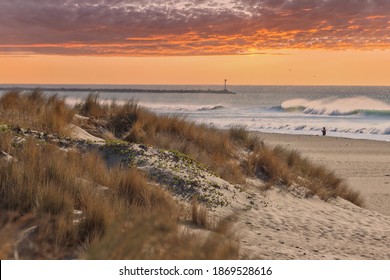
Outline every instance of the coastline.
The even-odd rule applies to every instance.
[[[373,140],[366,140],[332,137],[328,137],[304,135],[280,134],[257,132],[250,132],[255,135],[261,138],[265,143],[273,146],[280,145],[299,151],[304,156],[316,163],[324,166],[333,171],[342,178],[344,178],[351,188],[360,192],[365,200],[365,208],[379,213],[385,215],[390,216],[390,142]]]

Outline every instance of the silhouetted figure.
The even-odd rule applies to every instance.
[[[324,126],[321,131],[322,131],[322,135],[325,136],[326,136],[326,129]]]

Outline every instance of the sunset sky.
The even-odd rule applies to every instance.
[[[318,85],[390,85],[390,0],[214,0],[210,1],[196,0],[109,0],[0,0],[0,83],[78,84],[221,84],[226,77],[233,84]]]

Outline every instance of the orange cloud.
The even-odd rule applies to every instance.
[[[52,0],[0,1],[0,55],[24,54],[96,55],[101,56],[167,56],[216,55],[260,53],[270,49],[390,49],[390,29],[390,1],[375,0],[363,2],[331,0],[254,0],[250,1],[238,0],[214,0],[210,1],[168,0],[164,1],[140,0],[127,1],[123,0],[110,1],[106,0],[72,0],[66,1]]]

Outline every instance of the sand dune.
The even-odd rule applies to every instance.
[[[336,199],[325,202],[317,198],[303,198],[298,188],[292,191],[281,187],[276,187],[267,191],[259,191],[260,180],[253,181],[247,191],[239,195],[236,201],[229,208],[217,209],[216,214],[222,216],[234,214],[235,225],[240,242],[240,250],[243,258],[256,259],[390,259],[390,247],[389,243],[390,229],[389,202],[390,187],[386,182],[390,181],[389,172],[389,147],[390,143],[330,138],[284,135],[258,134],[267,144],[282,144],[299,150],[311,159],[332,169],[342,176],[345,176],[352,187],[361,191],[366,200],[366,209],[358,207],[342,199]]]
[[[180,200],[196,192],[201,197],[209,197],[213,193],[218,194],[216,199],[207,199],[216,203],[206,203],[211,207],[210,216],[218,219],[231,218],[233,229],[240,243],[240,257],[246,259],[390,259],[390,247],[389,243],[390,229],[390,184],[388,186],[390,170],[390,142],[366,141],[326,137],[273,134],[258,134],[258,136],[270,145],[281,145],[298,150],[315,162],[322,164],[334,171],[349,182],[351,187],[362,192],[366,202],[365,208],[361,208],[345,200],[338,198],[326,202],[317,197],[305,198],[305,189],[299,186],[287,188],[283,186],[274,186],[266,191],[262,186],[266,183],[259,179],[248,178],[246,190],[241,191],[231,184],[219,178],[217,184],[215,176],[193,164],[187,166],[186,159],[171,152],[159,150],[150,147],[144,151],[145,147],[134,144],[127,145],[123,148],[134,155],[133,162],[152,177],[163,178],[160,184],[165,185],[173,175],[179,185],[175,185],[170,189],[176,189],[188,181],[188,176],[199,181],[188,186],[187,194],[173,192]],[[129,157],[118,148],[108,149],[105,158],[122,161]],[[218,203],[223,200],[229,203]],[[215,184],[220,186],[215,190]],[[198,179],[197,174],[201,174]]]
[[[210,210],[210,217],[218,219],[228,218],[232,219],[232,230],[235,234],[240,245],[240,259],[390,259],[390,231],[389,190],[390,142],[365,141],[314,136],[302,136],[271,134],[258,134],[267,144],[274,145],[280,144],[298,150],[314,161],[324,165],[347,179],[351,187],[361,191],[366,201],[366,207],[362,208],[340,198],[324,201],[315,196],[306,198],[305,189],[297,185],[288,188],[281,185],[264,188],[265,182],[259,179],[247,178],[247,186],[239,186],[231,184],[218,177],[186,156],[177,152],[163,150],[140,144],[113,142],[103,146],[101,142],[95,142],[80,129],[75,131],[77,138],[87,137],[88,141],[69,141],[68,145],[79,145],[97,149],[103,153],[105,159],[120,162],[126,165],[134,165],[143,170],[160,185],[169,189],[178,200],[185,202],[195,194]],[[26,131],[27,135],[39,138],[40,132]]]

